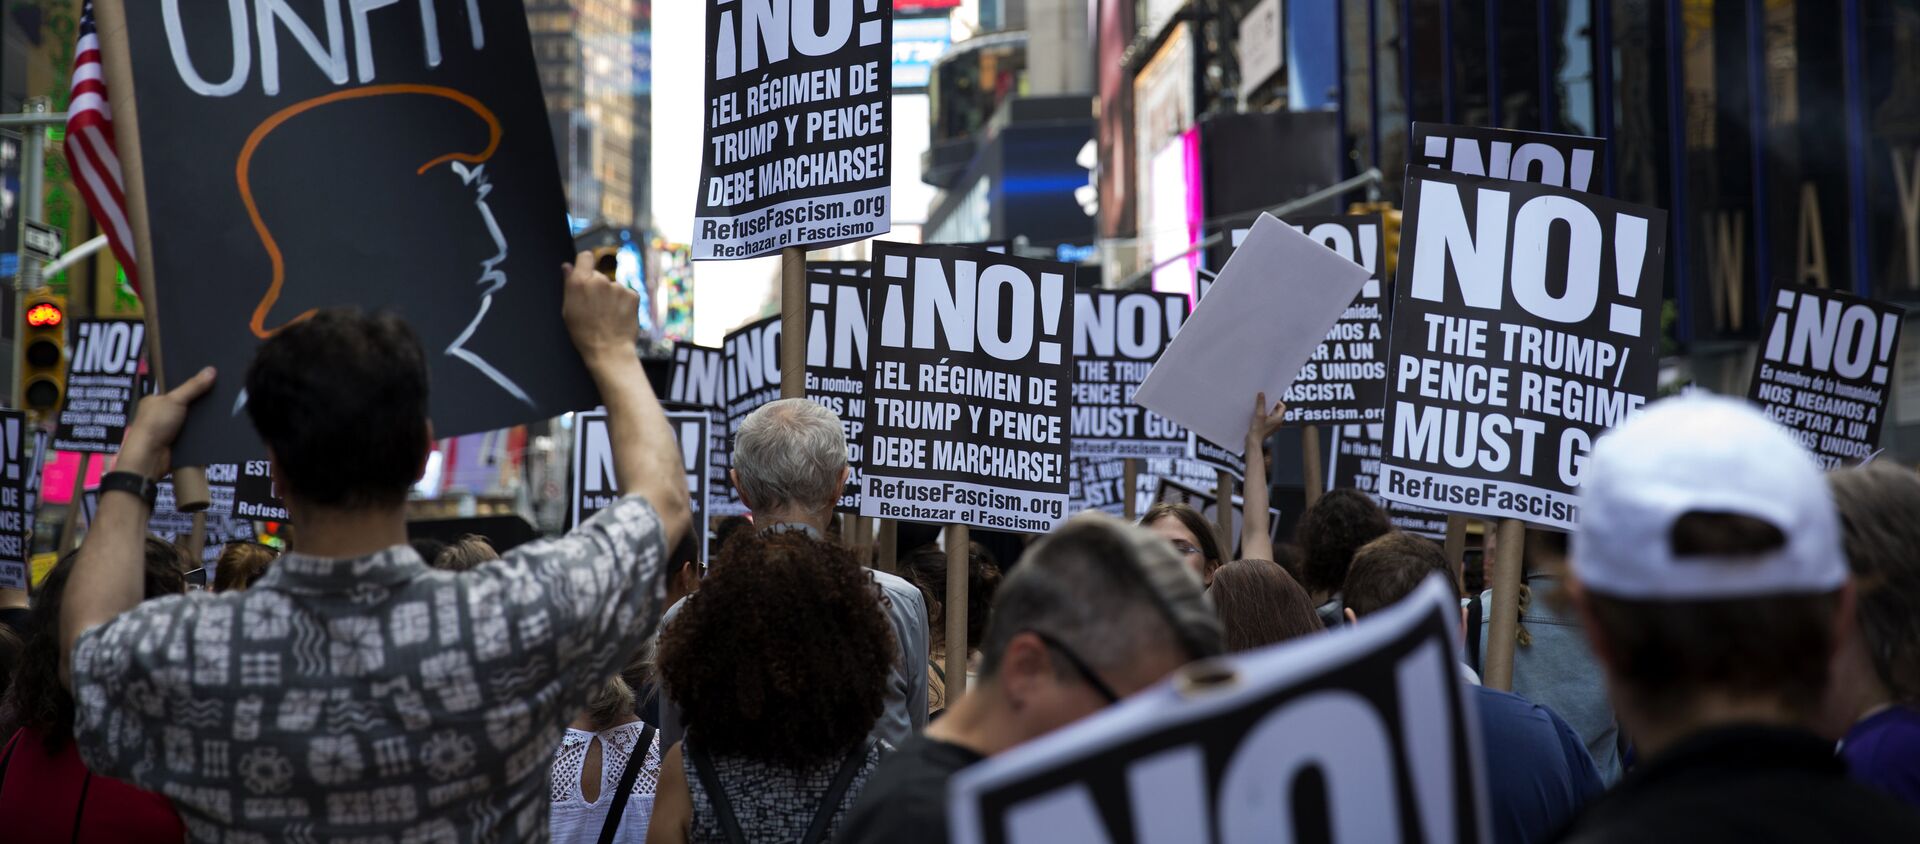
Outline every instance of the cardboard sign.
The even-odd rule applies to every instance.
[[[863,279],[829,272],[808,272],[806,394],[809,399],[832,410],[840,417],[845,434],[850,472],[848,482],[836,509],[843,513],[858,513],[860,484],[864,463],[861,441],[866,417],[865,374],[867,367],[868,285]]]
[[[1873,456],[1878,450],[1905,310],[1846,294],[1793,285],[1782,285],[1777,294],[1771,329],[1755,369],[1748,394],[1772,418],[1788,428],[1826,468],[1860,464]]]
[[[1270,397],[1284,396],[1372,273],[1269,215],[1263,214],[1223,269],[1179,336],[1175,338],[1135,395],[1137,401],[1237,454],[1243,447],[1251,401],[1258,391]]]
[[[1435,510],[1388,501],[1378,494],[1378,476],[1383,447],[1384,424],[1343,424],[1333,428],[1329,448],[1330,456],[1326,490],[1349,488],[1364,492],[1373,497],[1387,513],[1394,529],[1440,540],[1445,538],[1447,515]]]
[[[691,522],[698,537],[697,559],[704,565],[709,560],[707,520],[709,492],[708,451],[705,446],[710,436],[711,419],[704,411],[689,410],[685,411],[668,411],[666,415],[680,449],[685,477],[691,503]],[[598,430],[606,431],[603,418]]]
[[[1593,190],[1598,164],[1604,160],[1605,138],[1415,122],[1411,147],[1414,164],[1469,175],[1550,185],[1584,193]]]
[[[870,324],[865,455],[868,460],[860,515],[971,525],[984,528],[1036,533],[1052,530],[1066,514],[1071,436],[1069,412],[1074,365],[1070,335],[1074,321],[1073,266],[954,247],[922,246],[876,243]]]
[[[526,12],[518,2],[394,4],[289,3],[239,4],[99,0],[103,52],[131,69],[132,90],[114,90],[114,108],[137,107],[142,178],[154,254],[140,256],[148,293],[156,302],[164,359],[176,380],[212,364],[223,374],[209,396],[195,404],[172,456],[182,465],[266,456],[244,415],[243,377],[255,348],[265,337],[323,307],[344,306],[398,312],[417,332],[431,369],[431,417],[439,437],[506,428],[597,404],[591,381],[560,320],[560,266],[574,257],[549,117],[530,42]]]
[[[32,458],[28,449],[27,423],[23,412],[18,410],[0,410],[0,588],[27,588],[29,580],[29,563],[31,555],[31,532],[27,508],[29,474]]]
[[[867,0],[706,0],[705,120],[692,256],[695,260],[750,258],[774,253],[785,247],[821,248],[883,234],[890,231],[891,5]]]
[[[251,460],[240,463],[240,473],[234,485],[234,515],[241,518],[283,522],[290,522],[290,515],[284,502],[278,494],[277,487],[272,476],[272,467],[268,461]]]
[[[951,781],[949,827],[954,844],[1056,844],[1060,842],[1162,844],[1217,841],[1472,842],[1490,839],[1476,719],[1454,659],[1460,608],[1455,593],[1436,575],[1407,599],[1347,629],[1220,659],[1236,680],[1213,688],[1162,684],[1102,712],[958,772]]]
[[[1184,503],[1200,511],[1210,524],[1218,524],[1218,492],[1211,493],[1203,492],[1202,488],[1161,477],[1157,482],[1154,498],[1155,503]],[[1245,502],[1243,496],[1235,494],[1232,498],[1232,510],[1230,514],[1231,547],[1228,552],[1230,558],[1239,558]],[[1280,515],[1279,509],[1268,507],[1268,531],[1270,539],[1279,541]]]
[[[107,454],[117,453],[140,388],[140,362],[145,336],[145,323],[138,320],[74,320],[72,324],[65,397],[58,418],[54,443],[58,450]]]
[[[572,529],[615,502],[622,495],[617,478],[605,410],[598,409],[574,413],[570,504],[567,529]]]
[[[673,351],[673,364],[669,390],[664,400],[670,404],[707,410],[710,418],[710,447],[708,453],[709,505],[714,516],[744,515],[747,509],[740,502],[729,476],[731,453],[725,406],[725,358],[724,351],[676,341]]]
[[[1092,290],[1075,292],[1073,349],[1076,369],[1071,413],[1073,446],[1075,457],[1116,458],[1183,456],[1187,449],[1185,428],[1134,403],[1134,393],[1187,317],[1188,299],[1178,294],[1143,291]]]
[[[1563,189],[1417,168],[1409,169],[1397,288],[1380,493],[1388,500],[1452,512],[1515,519],[1567,530],[1577,524],[1580,475],[1594,439],[1646,403],[1655,390],[1665,248],[1666,212]]]

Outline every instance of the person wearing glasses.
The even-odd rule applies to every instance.
[[[1073,723],[1154,684],[1185,663],[1222,653],[1224,633],[1197,577],[1167,543],[1149,532],[1097,513],[1085,513],[1033,544],[997,590],[983,643],[980,685],[950,703],[946,715],[882,762],[842,826],[837,842],[907,842],[937,844],[947,841],[947,780],[960,769]]]

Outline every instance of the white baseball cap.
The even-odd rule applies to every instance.
[[[1743,401],[1697,392],[1657,402],[1601,438],[1593,448],[1580,488],[1581,517],[1571,543],[1571,565],[1576,576],[1593,592],[1630,600],[1707,600],[1832,592],[1848,577],[1837,513],[1828,486],[1816,461],[1786,430]],[[1729,513],[1765,521],[1782,531],[1787,545],[1771,553],[1730,557],[1675,555],[1670,536],[1675,520],[1689,512]]]

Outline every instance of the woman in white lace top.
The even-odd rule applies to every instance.
[[[634,715],[634,694],[626,682],[616,676],[597,692],[583,713],[570,725],[556,750],[552,769],[550,833],[553,844],[597,844],[604,841],[638,844],[645,841],[653,806],[662,753],[657,731]],[[617,824],[610,838],[602,834],[610,824]],[[615,805],[623,806],[617,819],[611,816]],[[619,794],[625,782],[625,799]]]

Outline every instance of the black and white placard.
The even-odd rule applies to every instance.
[[[680,451],[686,483],[691,503],[691,523],[697,538],[697,559],[704,565],[708,560],[708,516],[710,491],[707,444],[710,438],[711,418],[706,412],[697,410],[680,410],[666,412],[669,424],[673,428]]]
[[[812,271],[808,273],[807,325],[808,329],[805,387],[807,398],[835,412],[841,420],[848,450],[849,478],[837,508],[842,513],[859,513],[859,488],[864,466],[862,436],[866,416],[865,379],[868,357],[868,283],[863,277]]]
[[[732,467],[732,446],[744,421],[753,411],[780,398],[782,381],[781,337],[783,333],[781,319],[778,315],[755,321],[726,334],[723,341],[724,380],[725,438],[728,445],[728,468]],[[730,495],[730,502],[737,505],[742,514],[748,510],[735,488]]]
[[[1378,495],[1378,478],[1380,462],[1384,449],[1383,441],[1384,425],[1380,423],[1333,426],[1329,449],[1330,457],[1326,489],[1353,488],[1373,496],[1386,512],[1394,529],[1437,539],[1444,539],[1446,528],[1446,514],[1435,510],[1388,501]]]
[[[0,465],[0,588],[28,588],[31,551],[31,531],[27,513],[28,479],[32,458],[29,452],[26,420],[23,411],[0,409]]]
[[[1469,175],[1539,183],[1585,193],[1594,191],[1598,165],[1604,160],[1605,139],[1596,137],[1415,122],[1412,137],[1413,164]]]
[[[1048,532],[1067,514],[1072,379],[1073,265],[960,248],[876,242],[870,321],[866,469],[861,515],[959,524],[1022,532]]]
[[[1282,424],[1297,425],[1373,421],[1383,418],[1382,402],[1387,378],[1387,335],[1389,302],[1383,285],[1382,228],[1379,214],[1326,217],[1298,217],[1287,221],[1290,226],[1366,269],[1370,274],[1361,291],[1302,369],[1282,399],[1287,405]]]
[[[703,149],[692,255],[695,260],[748,258],[771,254],[784,247],[824,247],[875,236],[890,231],[891,3],[865,0],[706,0],[706,65]]]
[[[247,519],[283,522],[290,522],[290,515],[278,492],[269,461],[252,460],[242,462],[239,466],[240,471],[234,484],[233,512],[235,516]]]
[[[573,437],[570,505],[567,526],[570,530],[614,503],[621,496],[609,433],[606,412],[602,409],[577,412],[573,415]]]
[[[743,515],[747,510],[740,502],[729,476],[731,454],[725,405],[725,358],[723,350],[700,346],[684,342],[676,342],[673,351],[673,362],[666,401],[669,405],[707,410],[711,421],[708,460],[709,496],[708,505],[713,516]]]
[[[1230,682],[1161,684],[1135,698],[959,772],[952,780],[948,829],[955,844],[1052,844],[1056,842],[1361,841],[1475,842],[1490,839],[1477,723],[1454,659],[1459,608],[1456,592],[1435,575],[1406,600],[1362,620],[1351,630],[1230,656],[1219,663],[1233,673]]]
[[[1134,403],[1134,392],[1186,318],[1188,298],[1179,294],[1144,291],[1084,290],[1075,293],[1073,346],[1075,365],[1071,417],[1074,455],[1093,458],[1131,458],[1182,456],[1188,451],[1184,427]]]
[[[1119,518],[1126,512],[1125,461],[1116,459],[1073,457],[1069,462],[1069,513],[1076,513],[1088,510],[1097,510]]]
[[[107,454],[117,453],[140,388],[140,360],[144,346],[145,322],[138,320],[74,320],[71,331],[66,388],[55,434],[55,446],[58,450]]]
[[[1570,530],[1579,518],[1575,492],[1593,440],[1646,403],[1655,391],[1665,245],[1666,212],[1560,188],[1410,168],[1397,288],[1380,494],[1389,500],[1457,513],[1515,519]]]
[[[1787,284],[1778,289],[1768,339],[1757,362],[1748,394],[1769,416],[1788,428],[1826,468],[1863,463],[1878,453],[1905,309],[1837,292]]]

